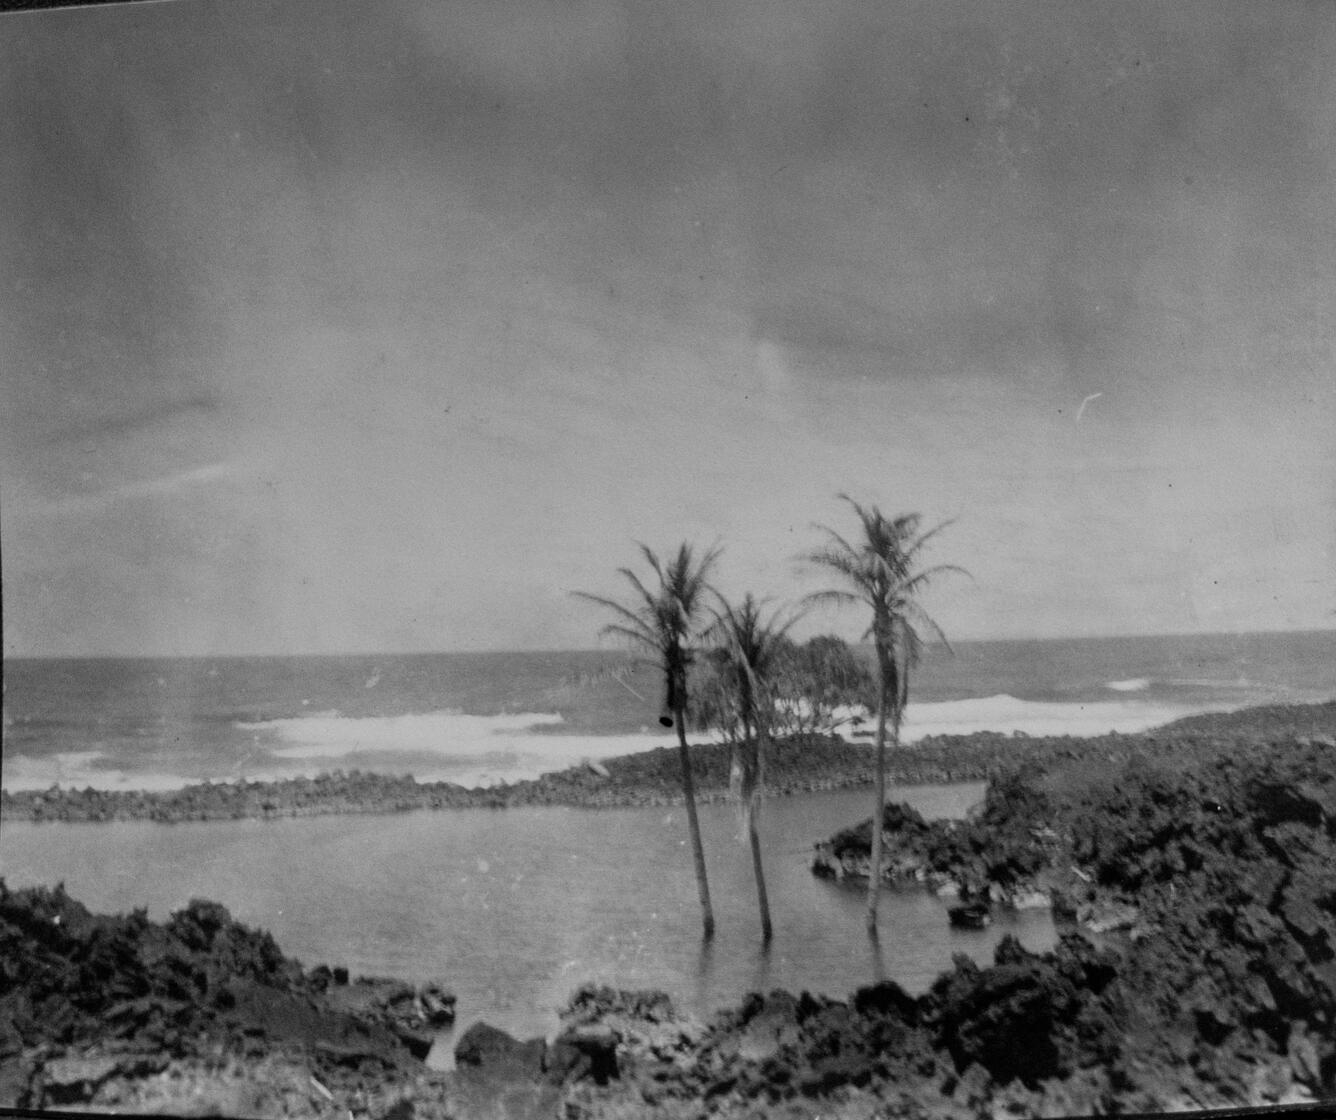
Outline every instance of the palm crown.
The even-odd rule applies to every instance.
[[[856,545],[827,527],[828,543],[809,554],[806,559],[843,577],[844,586],[810,594],[807,601],[839,605],[860,603],[871,608],[872,622],[865,635],[873,638],[878,666],[875,795],[868,896],[867,928],[876,937],[878,897],[882,874],[883,830],[880,826],[885,806],[885,754],[888,716],[893,740],[898,744],[901,718],[908,700],[908,669],[917,660],[922,642],[916,624],[928,628],[945,642],[943,633],[917,602],[917,595],[938,573],[963,570],[947,564],[918,569],[918,559],[928,541],[946,525],[922,533],[917,513],[888,518],[875,506],[864,506],[843,494],[839,495],[858,515],[864,535]]]
[[[719,667],[726,675],[730,691],[736,699],[739,719],[747,732],[756,727],[759,706],[771,703],[770,687],[777,661],[786,646],[786,633],[797,620],[796,614],[784,619],[778,610],[768,619],[763,616],[763,604],[749,592],[736,608],[716,594],[719,606],[714,612],[714,621],[704,636],[713,640],[721,655]]]
[[[692,659],[692,648],[704,609],[709,576],[721,550],[717,547],[707,550],[697,562],[691,545],[684,542],[666,564],[648,545],[639,545],[642,554],[657,578],[658,588],[650,588],[630,567],[617,570],[632,585],[634,597],[631,605],[583,592],[576,593],[580,597],[613,611],[620,620],[603,626],[601,633],[626,638],[634,645],[655,656],[655,663],[664,670],[667,690],[666,707],[675,712],[686,700],[686,673]]]
[[[915,567],[925,545],[950,522],[920,533],[921,518],[917,513],[888,518],[875,506],[865,506],[842,493],[840,497],[851,505],[860,520],[864,535],[856,545],[832,529],[823,527],[830,540],[806,556],[807,561],[842,575],[845,587],[817,591],[806,597],[808,602],[838,605],[863,604],[872,610],[872,622],[863,637],[872,637],[880,655],[890,656],[893,667],[915,663],[922,644],[919,627],[930,629],[939,640],[946,640],[940,628],[923,609],[916,598],[934,577],[948,571],[964,572],[954,565],[936,565],[921,569]]]

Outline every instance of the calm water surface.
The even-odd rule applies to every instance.
[[[783,987],[845,997],[856,986],[887,976],[919,992],[962,951],[986,962],[1000,937],[1010,931],[1035,951],[1051,946],[1055,935],[1047,912],[1025,912],[980,932],[950,930],[944,902],[916,890],[884,895],[880,945],[874,950],[863,931],[864,892],[817,879],[809,871],[812,843],[868,814],[869,793],[860,791],[778,799],[766,805],[761,824],[776,937],[768,952],[762,949],[748,848],[738,841],[736,813],[730,806],[703,806],[700,813],[719,932],[704,948],[682,809],[583,810],[543,808],[166,825],[144,821],[98,825],[0,823],[0,872],[12,887],[64,881],[71,894],[95,910],[117,912],[143,905],[158,920],[197,896],[223,902],[239,920],[270,930],[284,951],[306,963],[344,964],[356,973],[444,979],[459,995],[460,1029],[480,1018],[522,1036],[549,1033],[569,993],[583,981],[666,989],[684,1006],[703,1013],[736,1001],[749,991]],[[982,783],[894,791],[928,816],[959,816],[982,796]]]

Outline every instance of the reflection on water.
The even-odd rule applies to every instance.
[[[443,979],[459,994],[460,1028],[481,1018],[523,1037],[552,1031],[558,1009],[581,982],[667,990],[685,1007],[704,1013],[775,986],[845,997],[857,986],[890,977],[912,991],[924,990],[958,951],[987,962],[997,941],[1009,931],[1034,950],[1051,946],[1055,936],[1047,913],[1027,912],[1003,918],[987,931],[957,931],[948,927],[945,903],[917,890],[883,892],[880,941],[865,935],[863,890],[814,878],[809,869],[812,843],[869,812],[867,791],[778,799],[767,804],[760,822],[776,937],[768,948],[762,945],[749,853],[737,834],[737,815],[729,805],[702,806],[700,815],[719,933],[705,946],[681,808],[589,811],[554,808],[193,824],[30,825],[5,822],[0,827],[0,871],[13,887],[64,880],[71,894],[96,910],[121,911],[143,905],[159,920],[197,896],[220,900],[239,920],[271,930],[283,950],[307,963],[345,964],[355,973]],[[897,791],[928,816],[962,815],[982,794],[981,784]]]

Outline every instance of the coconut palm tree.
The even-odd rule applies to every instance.
[[[722,550],[713,547],[697,560],[690,545],[683,542],[676,553],[665,562],[643,543],[639,549],[654,575],[654,583],[647,585],[631,568],[619,568],[620,573],[634,589],[630,604],[578,591],[577,596],[614,612],[618,620],[603,627],[602,633],[622,637],[649,654],[665,676],[665,699],[660,722],[677,728],[682,783],[706,939],[712,938],[715,928],[695,800],[694,782],[686,735],[687,679],[706,608],[707,579]]]
[[[765,759],[768,754],[774,702],[773,675],[786,644],[785,634],[797,617],[781,621],[778,611],[767,620],[762,615],[761,605],[749,592],[735,609],[716,591],[719,606],[707,635],[714,643],[718,656],[716,665],[733,707],[732,715],[740,730],[733,743],[732,786],[742,809],[742,819],[750,846],[760,909],[763,939],[768,944],[773,934],[757,826],[764,786]]]
[[[808,602],[839,605],[860,604],[871,609],[873,619],[865,636],[873,639],[877,665],[877,687],[875,801],[869,881],[867,924],[870,935],[876,936],[882,850],[882,823],[885,800],[885,760],[888,719],[891,725],[891,742],[898,747],[901,721],[908,698],[908,672],[910,663],[916,660],[922,640],[918,628],[926,628],[945,641],[942,631],[920,606],[916,598],[934,577],[948,571],[964,572],[951,564],[917,568],[923,546],[949,523],[920,534],[920,515],[908,514],[889,519],[875,506],[863,506],[845,494],[839,495],[858,515],[862,534],[855,544],[823,525],[828,543],[806,555],[805,560],[839,576],[844,586],[816,592],[806,598]]]

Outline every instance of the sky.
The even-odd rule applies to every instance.
[[[619,595],[637,543],[723,545],[718,587],[788,601],[829,582],[797,559],[823,540],[817,525],[855,530],[839,493],[948,526],[925,557],[970,571],[932,584],[923,604],[954,640],[1336,627],[1336,7],[1321,3],[877,0],[178,0],[0,16],[0,547],[5,655],[177,655],[595,647],[604,617],[569,592]],[[858,637],[861,617],[821,613],[802,626]]]

